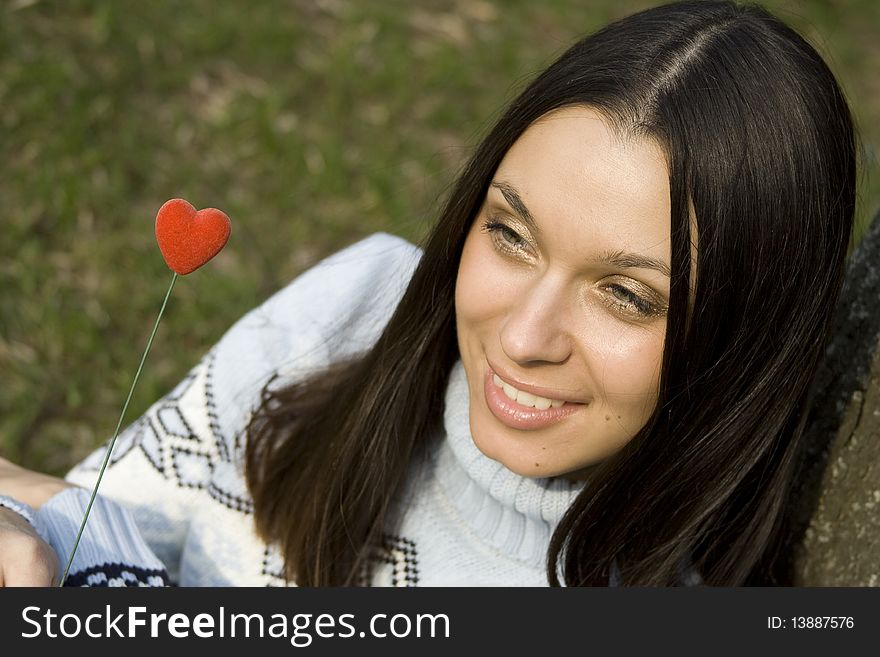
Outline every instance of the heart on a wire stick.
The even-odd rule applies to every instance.
[[[218,209],[208,208],[197,211],[191,204],[182,199],[171,199],[162,205],[156,217],[156,238],[162,255],[170,269],[181,275],[189,274],[209,261],[223,249],[231,233],[231,224],[227,215]]]

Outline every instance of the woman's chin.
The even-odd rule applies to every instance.
[[[556,476],[559,472],[542,464],[537,460],[533,458],[519,454],[514,455],[505,450],[492,449],[490,446],[482,444],[479,439],[474,438],[474,442],[477,448],[487,457],[503,465],[512,472],[521,476],[529,478],[544,478]]]

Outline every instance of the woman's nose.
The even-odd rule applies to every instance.
[[[562,287],[549,284],[534,285],[527,293],[518,295],[515,304],[510,307],[501,328],[500,341],[503,351],[513,361],[524,363],[533,361],[562,362],[567,359],[571,351],[570,333],[565,329],[565,323],[568,316]]]

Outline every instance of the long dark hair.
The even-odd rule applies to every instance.
[[[558,586],[557,564],[567,585],[606,585],[614,561],[623,585],[673,585],[679,564],[687,557],[709,585],[747,584],[775,540],[810,397],[810,384],[829,329],[842,281],[855,204],[855,137],[846,101],[825,62],[797,33],[759,7],[698,0],[656,7],[618,21],[574,44],[516,98],[468,161],[423,248],[424,254],[396,310],[373,347],[310,378],[278,390],[267,388],[247,430],[246,468],[259,535],[282,546],[288,579],[305,586],[357,584],[372,546],[379,544],[394,498],[410,466],[441,424],[444,392],[458,352],[454,312],[454,286],[463,243],[501,158],[528,126],[547,113],[570,104],[593,107],[622,135],[656,140],[667,154],[671,201],[671,287],[658,402],[653,416],[624,448],[602,463],[555,529],[547,556],[548,583]],[[691,241],[699,246],[692,273]]]

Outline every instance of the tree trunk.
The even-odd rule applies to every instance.
[[[788,506],[789,514],[776,560],[769,568],[771,577],[764,584],[804,586],[880,586],[880,306],[880,218],[880,213],[850,257],[833,333],[814,382],[814,400],[808,416],[801,459]]]

